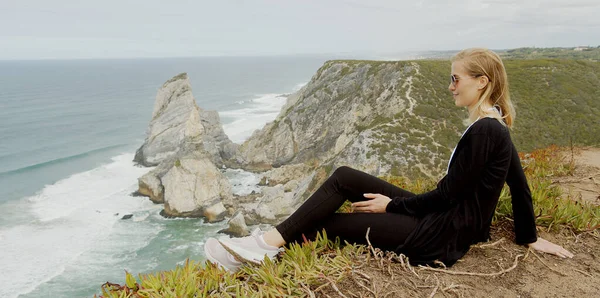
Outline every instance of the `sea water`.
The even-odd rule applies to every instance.
[[[207,237],[215,236],[227,223],[205,223],[200,219],[166,219],[159,215],[163,205],[151,203],[148,198],[131,196],[137,189],[137,178],[152,169],[136,166],[132,161],[135,151],[143,143],[153,108],[156,92],[165,81],[182,72],[188,72],[196,102],[202,109],[218,111],[226,134],[233,142],[241,143],[266,123],[275,119],[286,100],[285,94],[293,93],[306,83],[328,57],[233,57],[150,59],[17,61],[0,61],[0,213],[0,297],[89,297],[100,293],[100,285],[106,282],[124,283],[125,271],[137,274],[169,270],[188,259],[204,261],[202,245]],[[258,176],[239,170],[227,170],[223,173],[232,181],[234,194],[246,194],[257,189]],[[123,215],[132,214],[131,219],[123,220]]]

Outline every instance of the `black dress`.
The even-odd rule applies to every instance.
[[[511,140],[508,129],[494,118],[484,118],[475,122],[464,134],[460,140],[450,161],[447,175],[438,182],[436,189],[429,192],[409,197],[394,197],[385,211],[410,215],[420,218],[419,224],[408,237],[404,243],[396,248],[396,252],[406,254],[413,264],[430,264],[435,260],[442,261],[445,265],[450,266],[467,253],[471,244],[488,240],[491,222],[500,194],[505,182],[510,186],[515,226],[516,242],[520,244],[532,243],[537,240],[535,221],[530,190],[516,149]]]

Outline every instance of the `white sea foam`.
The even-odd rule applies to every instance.
[[[224,174],[228,179],[232,186],[232,190],[233,194],[241,196],[250,194],[253,191],[260,194],[261,190],[260,187],[258,187],[261,177],[258,175],[251,172],[245,171],[241,169],[225,169]]]
[[[243,108],[220,112],[220,116],[225,117],[230,117],[237,120],[223,126],[225,132],[234,143],[241,143],[251,136],[253,131],[261,128],[268,122],[274,120],[277,116],[281,108],[286,103],[286,97],[280,94],[266,94],[258,97],[251,102],[246,104]]]
[[[267,123],[274,120],[277,116],[286,102],[287,98],[284,94],[261,94],[252,99],[238,102],[243,108],[219,112],[221,117],[230,117],[237,120],[222,126],[225,132],[233,143],[241,143],[250,137],[255,130],[260,129]],[[297,91],[307,83],[301,83],[294,86],[293,92]]]
[[[80,217],[82,212],[91,213],[102,213],[108,211],[119,211],[119,208],[125,210],[131,207],[124,202],[115,206],[111,206],[109,199],[129,188],[136,185],[137,178],[148,172],[151,168],[136,167],[133,163],[133,154],[123,154],[113,158],[111,163],[88,171],[76,174],[47,186],[38,194],[28,199],[32,204],[32,212],[43,222],[63,218],[75,213]]]
[[[0,262],[3,268],[0,273],[0,297],[9,297],[29,292],[38,286],[61,274],[83,254],[88,251],[99,247],[100,242],[113,232],[113,227],[123,214],[135,212],[139,210],[152,210],[154,206],[147,198],[131,197],[130,193],[136,189],[136,179],[151,169],[133,166],[133,154],[124,154],[113,158],[112,162],[89,171],[77,174],[47,186],[36,195],[24,200],[30,209],[22,212],[32,212],[32,220],[28,223],[15,226],[0,231],[1,238],[0,245]]]
[[[132,163],[133,154],[124,154],[113,158],[112,162],[89,171],[76,174],[45,187],[37,195],[18,201],[14,206],[21,206],[23,214],[18,224],[0,229],[0,263],[3,267],[0,273],[0,297],[37,296],[49,293],[60,296],[63,291],[65,284],[84,288],[100,278],[104,281],[122,278],[123,273],[120,269],[116,278],[114,267],[128,266],[127,270],[134,272],[153,270],[163,261],[154,254],[156,244],[142,252],[169,224],[185,223],[191,219],[173,218],[164,218],[158,214],[163,206],[154,204],[144,197],[133,197],[129,194],[137,189],[137,178],[152,169],[137,167]],[[265,94],[240,102],[240,109],[220,112],[237,120],[225,126],[225,130],[232,141],[240,143],[249,137],[252,132],[275,118],[286,101],[286,97],[280,94]],[[195,233],[180,236],[179,230],[160,236],[160,248],[182,256],[187,254],[203,255],[202,246],[206,237],[214,234],[226,224],[222,222],[193,224]],[[234,194],[242,195],[261,190],[255,186],[261,178],[253,173],[229,169],[224,172],[232,181]],[[119,220],[124,214],[133,214],[133,219],[126,221]],[[305,84],[298,84],[293,91],[300,89]],[[182,265],[184,261],[178,256],[177,262]]]

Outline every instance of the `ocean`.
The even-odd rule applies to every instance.
[[[187,258],[204,262],[203,242],[226,226],[226,221],[210,224],[198,219],[166,219],[159,215],[163,205],[153,204],[148,198],[131,196],[137,188],[137,178],[152,169],[136,166],[132,161],[135,151],[143,143],[153,108],[156,92],[165,81],[182,72],[188,72],[196,102],[202,109],[218,111],[225,131],[233,142],[241,143],[268,122],[274,120],[286,100],[284,95],[294,92],[307,82],[328,57],[308,56],[283,56],[279,57],[236,57],[82,60],[0,61],[0,218],[0,297],[89,297],[100,293],[100,286],[107,281],[124,284],[125,270],[135,275],[173,269]],[[251,173],[230,169],[224,173],[235,185],[233,191],[238,194],[244,194],[256,189],[258,178]],[[121,220],[125,214],[133,214],[131,219]]]

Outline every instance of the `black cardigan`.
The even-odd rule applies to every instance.
[[[462,137],[458,143],[447,173],[438,183],[436,189],[411,197],[393,197],[385,211],[405,214],[420,218],[419,224],[404,243],[396,249],[396,253],[405,253],[414,264],[431,264],[435,259],[444,262],[446,266],[451,266],[468,251],[471,244],[489,240],[489,232],[492,218],[505,180],[510,188],[515,226],[516,242],[520,244],[532,243],[537,240],[535,220],[530,190],[516,149],[511,140],[508,129],[494,118],[484,118],[475,122]]]

